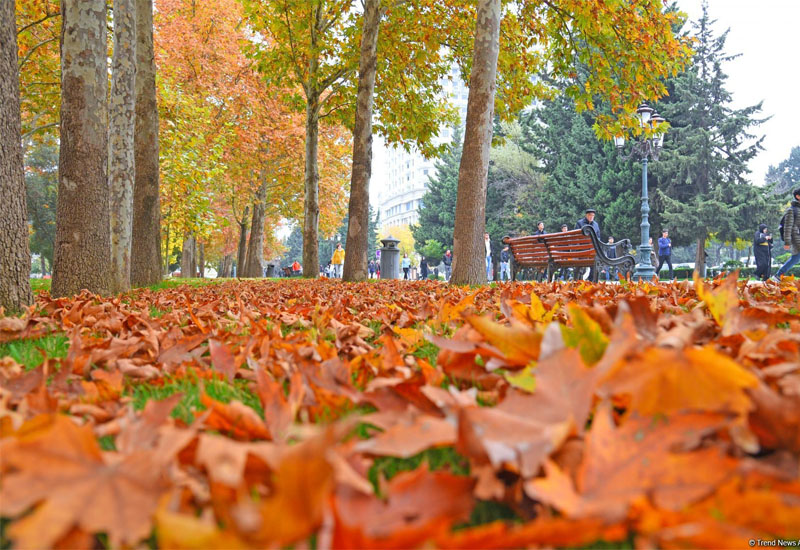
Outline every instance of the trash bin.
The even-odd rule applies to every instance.
[[[399,256],[400,250],[397,245],[400,241],[388,235],[386,238],[380,241],[384,245],[380,250],[380,266],[382,279],[399,279],[399,272],[400,258]]]
[[[266,277],[268,278],[275,277],[277,276],[276,271],[276,265],[272,263],[268,264],[267,263],[266,273]]]

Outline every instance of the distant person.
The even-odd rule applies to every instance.
[[[300,263],[296,260],[292,263],[291,267],[292,275],[296,277],[300,275],[302,270]]]
[[[368,265],[368,275],[370,279],[374,278],[375,276],[376,269],[375,268],[375,261],[371,259]]]
[[[561,227],[561,232],[568,232],[569,230],[568,226],[565,222]]]
[[[491,274],[492,266],[491,243],[490,237],[489,233],[485,233],[484,237],[485,253],[486,266],[487,282],[492,280]]]
[[[609,259],[617,259],[617,248],[615,244],[614,236],[609,236],[607,245],[606,250],[607,250],[606,254]],[[604,270],[606,277],[606,281],[612,280],[616,280],[617,268],[614,266],[606,266]]]
[[[331,263],[333,267],[333,278],[342,278],[342,274],[344,261],[345,257],[345,251],[342,247],[341,243],[337,243],[335,250],[331,259]]]
[[[500,256],[500,280],[505,280],[507,281],[511,279],[510,264],[510,252],[507,244],[501,251]]]
[[[764,223],[759,225],[758,230],[755,234],[753,247],[756,264],[755,276],[762,281],[766,281],[770,276],[772,256],[772,236]]]
[[[535,235],[542,235],[546,234],[544,228],[544,222],[540,221],[537,224],[537,230],[532,234]]]
[[[665,262],[669,267],[669,278],[670,280],[674,278],[673,273],[673,267],[671,259],[672,246],[667,229],[662,230],[662,235],[658,240],[658,266],[655,273],[658,275]]]
[[[409,274],[411,263],[407,253],[404,253],[403,257],[401,261],[401,267],[403,271],[405,280],[409,280]]]
[[[449,282],[451,276],[452,268],[452,263],[453,259],[451,251],[447,249],[442,260],[444,265],[445,273],[445,280]]]
[[[650,252],[650,261],[651,265],[655,268],[658,264],[658,258],[656,250],[654,246],[653,239],[652,237],[649,237],[649,241],[648,241],[651,249]]]
[[[584,227],[588,226],[592,228],[598,240],[600,240],[600,230],[598,222],[595,220],[596,214],[596,210],[588,207],[585,211],[585,216],[576,222],[575,229],[581,229]],[[589,280],[594,280],[595,267],[593,266],[589,268]],[[584,270],[579,269],[576,278],[579,279],[583,279]]]
[[[800,188],[796,188],[792,193],[793,199],[789,208],[786,210],[783,221],[783,231],[784,249],[791,250],[791,256],[783,266],[778,271],[772,280],[776,281],[780,281],[781,276],[785,274],[795,265],[800,261]]]
[[[428,267],[427,259],[423,256],[421,256],[420,265],[421,280],[427,280],[428,278]]]

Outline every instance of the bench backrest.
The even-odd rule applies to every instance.
[[[507,240],[516,263],[521,266],[545,267],[550,262],[558,266],[590,266],[594,264],[596,253],[591,237],[584,234],[581,229],[571,231],[511,238]]]

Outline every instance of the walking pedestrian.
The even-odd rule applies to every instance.
[[[771,280],[780,281],[781,276],[788,272],[793,266],[800,262],[800,187],[792,191],[793,199],[790,206],[784,214],[782,239],[785,241],[784,249],[791,250],[791,256]]]
[[[428,273],[429,265],[428,267],[427,259],[423,256],[421,256],[420,265],[421,280],[427,280],[428,278]]]
[[[411,263],[407,253],[405,253],[401,261],[401,265],[404,275],[404,280],[409,280],[409,274]]]
[[[502,250],[500,256],[500,279],[507,281],[511,279],[510,264],[510,254],[509,247],[506,245]]]
[[[343,265],[345,257],[345,251],[342,247],[341,243],[337,243],[336,247],[332,256],[331,263],[333,267],[333,278],[341,278],[342,276]]]
[[[755,234],[753,247],[756,264],[755,276],[762,281],[766,281],[770,276],[772,255],[771,251],[772,247],[772,237],[766,225],[762,223]]]
[[[671,259],[671,252],[672,246],[668,234],[668,230],[664,229],[662,232],[662,236],[658,240],[658,258],[659,262],[656,271],[656,275],[658,275],[664,263],[667,263],[669,267],[669,278],[670,280],[674,278],[673,273],[673,267]]]
[[[369,279],[370,279],[374,278],[375,274],[375,261],[371,259],[368,265],[368,275]]]
[[[485,233],[484,237],[485,251],[486,269],[487,277],[487,281],[492,281],[491,272],[492,265],[491,244],[490,237],[489,233]]]
[[[442,260],[444,265],[445,273],[445,280],[449,282],[451,276],[452,268],[452,263],[453,259],[451,251],[447,249]]]

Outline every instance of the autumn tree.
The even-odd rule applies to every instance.
[[[130,291],[131,281],[131,240],[133,218],[134,162],[134,133],[135,121],[136,31],[134,0],[115,0],[113,7],[113,26],[114,30],[111,90],[109,108],[108,171],[109,179],[111,236],[111,284],[113,293]]]
[[[618,4],[595,1],[569,0],[557,4],[528,1],[517,4],[491,6],[489,13],[502,19],[503,35],[497,60],[497,112],[501,117],[520,101],[527,102],[536,97],[552,97],[559,92],[544,79],[530,79],[531,75],[546,70],[551,76],[572,80],[565,93],[574,100],[579,111],[592,110],[597,99],[608,101],[611,112],[598,114],[595,130],[600,137],[607,139],[627,128],[637,128],[633,115],[636,105],[646,99],[654,99],[666,94],[663,79],[684,67],[690,52],[687,40],[676,38],[671,29],[680,16],[672,12],[662,13],[660,6],[647,0]],[[468,111],[464,150],[459,178],[459,198],[456,215],[453,276],[451,281],[458,284],[485,282],[485,271],[481,267],[483,255],[481,238],[483,213],[485,208],[486,171],[481,157],[473,157],[487,149],[489,145],[475,144],[471,140],[491,140],[491,125],[485,135],[477,131],[488,109],[484,96],[495,86],[493,79],[480,88],[470,83],[470,94],[480,94],[481,101]],[[493,48],[493,43],[475,39],[472,71],[490,69],[484,57],[484,65],[477,65],[478,55]],[[486,35],[495,19],[478,16],[475,37]],[[456,54],[463,58],[470,49],[467,42],[455,43]],[[521,46],[532,41],[546,47],[534,48]],[[578,72],[577,65],[588,69]],[[473,119],[471,132],[470,111]]]
[[[25,184],[23,172],[23,155],[20,143],[21,128],[17,47],[14,1],[4,1],[0,7],[0,74],[4,76],[0,80],[0,194],[3,198],[4,205],[0,214],[0,307],[14,312],[33,302],[29,278],[30,272],[30,254],[28,236]]]
[[[62,4],[63,30],[61,64],[61,111],[58,200],[56,230],[56,246],[53,270],[52,293],[55,297],[75,294],[86,288],[95,293],[107,293],[110,289],[109,267],[110,263],[110,234],[108,188],[106,165],[108,160],[107,99],[108,82],[105,2],[98,0],[65,0]]]
[[[153,40],[153,0],[135,0],[136,67],[135,90],[135,122],[134,145],[135,176],[133,195],[133,207],[134,213],[131,240],[131,263],[130,276],[132,285],[137,286],[153,285],[159,282],[162,276],[161,257],[161,222],[159,180],[158,106],[156,100],[156,73]]]

